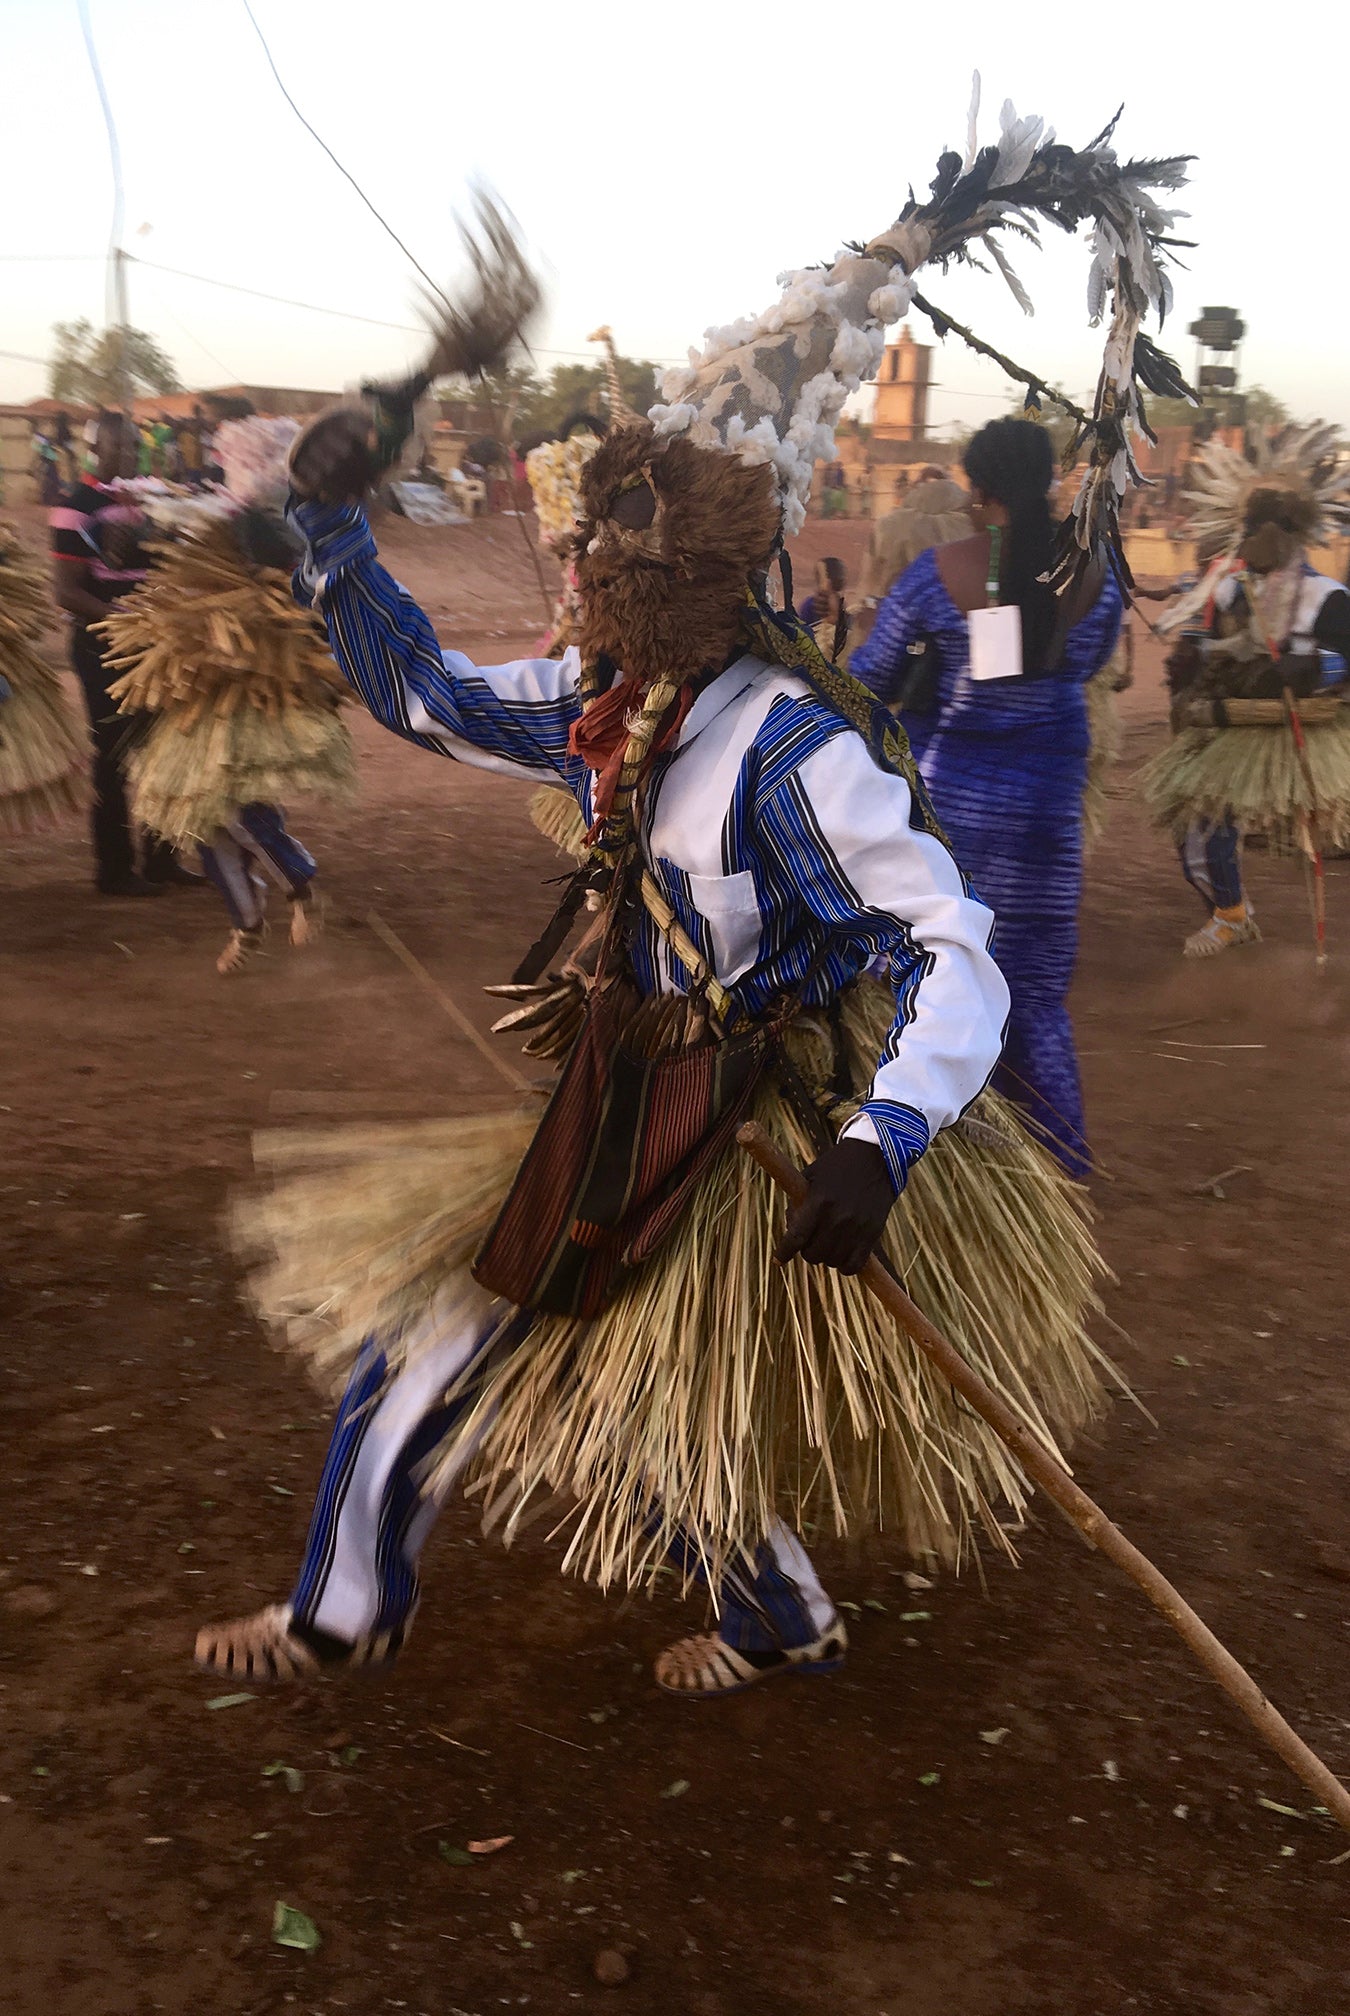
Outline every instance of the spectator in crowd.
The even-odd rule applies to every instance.
[[[170,463],[175,431],[167,416],[162,413],[150,426],[152,446],[152,473],[165,479],[171,474]]]
[[[894,581],[930,546],[949,543],[969,536],[974,526],[968,515],[969,495],[959,483],[952,481],[940,467],[923,465],[913,483],[900,492],[896,507],[873,524],[863,568],[860,591],[865,605],[874,606],[884,599]]]
[[[62,490],[69,489],[76,482],[79,472],[75,442],[68,414],[62,409],[56,414],[53,429],[53,439],[57,454],[58,473]]]
[[[57,501],[61,489],[56,445],[38,421],[32,424],[31,470],[37,490],[38,503],[49,510]]]
[[[180,424],[177,434],[177,443],[183,480],[191,487],[199,488],[203,480],[204,460],[203,439],[204,423],[201,405],[194,405],[192,415]]]
[[[135,732],[136,721],[118,715],[107,689],[116,672],[107,665],[101,638],[89,627],[103,619],[111,605],[145,579],[147,564],[142,545],[145,524],[138,506],[113,485],[116,478],[129,473],[136,459],[140,435],[135,423],[117,411],[100,414],[94,438],[95,465],[51,511],[55,599],[71,618],[71,660],[85,697],[94,739],[92,828],[96,890],[107,896],[158,895],[170,883],[197,884],[203,879],[181,868],[166,843],[145,840],[142,872],[137,873],[134,840],[128,813],[124,771],[128,736]]]
[[[845,596],[847,576],[842,559],[827,556],[816,563],[814,589],[799,606],[799,615],[812,631],[820,648],[827,658],[834,660],[841,656],[847,639],[850,619]]]

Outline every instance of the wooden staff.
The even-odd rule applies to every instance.
[[[1302,850],[1311,869],[1312,897],[1316,965],[1320,969],[1326,966],[1325,872],[1317,828],[1317,798],[1303,724],[1290,686],[1286,681],[1282,686],[1282,701],[1285,718],[1308,796],[1310,809],[1299,817],[1299,831]],[[1255,595],[1247,588],[1247,599],[1254,626],[1277,666],[1281,656],[1280,646],[1269,632]]]
[[[859,1276],[913,1342],[1010,1449],[1027,1472],[1091,1544],[1114,1562],[1140,1587],[1201,1664],[1239,1706],[1263,1738],[1337,1820],[1350,1832],[1350,1792],[1265,1698],[1257,1684],[1152,1563],[1125,1536],[931,1323],[873,1254]],[[806,1179],[755,1122],[739,1127],[737,1141],[796,1205],[809,1194]]]
[[[1312,866],[1312,903],[1317,967],[1325,967],[1327,958],[1324,863],[1316,828],[1317,800],[1303,723],[1290,686],[1286,683],[1281,690],[1286,719],[1310,802],[1310,810],[1300,817],[1300,837],[1305,856]]]
[[[479,1032],[466,1014],[377,912],[372,909],[367,914],[367,922],[374,933],[414,976],[437,1002],[463,1036],[473,1045],[514,1092],[533,1095],[537,1089],[516,1067],[499,1055]]]

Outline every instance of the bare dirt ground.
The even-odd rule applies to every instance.
[[[220,1706],[187,1661],[195,1624],[285,1593],[299,1552],[328,1411],[255,1324],[219,1226],[228,1192],[250,1172],[250,1134],[267,1122],[464,1111],[484,1093],[484,1067],[367,927],[374,907],[486,1026],[479,985],[501,976],[547,912],[556,860],[525,823],[523,790],[407,748],[360,719],[364,798],[352,816],[293,815],[320,858],[332,909],[324,940],[222,984],[211,969],[223,922],[209,892],[121,905],[94,898],[81,831],[7,844],[0,865],[2,1383],[0,1397],[0,1958],[8,2016],[264,2016],[264,2012],[562,2013],[612,2002],[654,2016],[1260,2016],[1345,2007],[1350,1885],[1342,1838],[1194,1669],[1160,1620],[1050,1516],[1027,1533],[1021,1562],[914,1595],[895,1561],[818,1546],[829,1586],[847,1604],[856,1648],[844,1676],[697,1708],[661,1699],[649,1678],[652,1652],[696,1618],[670,1594],[623,1604],[563,1580],[542,1538],[503,1556],[464,1507],[449,1510],[428,1551],[420,1625],[395,1677]],[[1157,1424],[1124,1404],[1078,1454],[1080,1476],[1172,1576],[1334,1766],[1349,1772],[1345,1199],[1350,867],[1331,866],[1332,966],[1315,976],[1298,867],[1256,856],[1250,866],[1267,942],[1202,967],[1178,959],[1193,900],[1132,796],[1132,772],[1165,732],[1153,652],[1130,699],[1109,835],[1091,863],[1076,1011],[1096,1143],[1102,1243],[1118,1276],[1106,1338]],[[514,526],[387,532],[386,550],[450,639],[485,657],[524,649],[542,621]],[[270,1942],[278,1899],[310,1915],[324,1942],[312,1956]],[[489,1862],[446,1862],[439,1845],[512,1834]],[[812,527],[802,548],[855,555],[857,527]],[[596,1984],[598,1949],[627,1953],[627,1985]]]

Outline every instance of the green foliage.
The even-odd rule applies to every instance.
[[[180,389],[180,381],[172,361],[149,333],[129,326],[96,330],[87,318],[54,324],[55,348],[47,370],[50,396],[79,404],[110,406],[118,404],[128,383],[132,397],[143,393],[166,394]]]
[[[486,376],[484,381],[437,388],[448,396],[465,398],[482,409],[491,408],[496,430],[512,441],[539,434],[555,435],[570,416],[581,411],[608,416],[606,371],[602,363],[559,362],[546,374],[518,365],[507,365]],[[656,366],[644,360],[618,359],[620,383],[627,402],[637,413],[645,413],[656,399]]]
[[[1193,429],[1201,410],[1183,399],[1155,398],[1146,394],[1143,399],[1149,424],[1156,430],[1163,427],[1185,426]]]
[[[1226,418],[1230,395],[1217,395],[1198,408],[1181,399],[1144,398],[1149,423],[1155,430],[1161,427],[1182,426],[1203,433],[1213,426],[1216,413],[1221,423]],[[1250,434],[1258,436],[1286,423],[1291,418],[1290,409],[1279,397],[1257,383],[1247,388],[1238,395],[1245,403],[1245,426]]]
[[[1044,399],[1038,411],[1026,412],[1026,389],[1019,386],[1013,393],[1007,410],[1012,416],[1030,418],[1045,428],[1050,435],[1057,462],[1062,460],[1075,435],[1077,423],[1071,416],[1050,402],[1048,398]],[[1052,388],[1062,392],[1062,388]]]
[[[1261,432],[1284,425],[1291,419],[1290,409],[1281,399],[1260,385],[1253,385],[1245,390],[1246,410],[1246,423],[1249,430]]]

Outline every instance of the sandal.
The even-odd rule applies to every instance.
[[[1262,935],[1256,923],[1253,910],[1248,906],[1242,918],[1229,920],[1214,913],[1206,925],[1189,936],[1184,942],[1183,957],[1198,958],[1213,956],[1233,947],[1261,941]]]
[[[290,1605],[272,1605],[249,1617],[203,1628],[197,1635],[193,1660],[199,1668],[221,1677],[277,1683],[311,1679],[323,1673],[360,1667],[377,1668],[392,1663],[407,1636],[407,1624],[367,1635],[351,1643],[309,1627],[295,1626]]]
[[[223,977],[239,971],[261,952],[265,931],[264,925],[250,930],[238,929],[232,930],[229,941],[216,960],[216,972]]]
[[[311,942],[322,931],[322,901],[309,884],[302,889],[291,893],[288,899],[290,910],[289,942],[292,947],[301,947]]]
[[[733,1694],[780,1674],[830,1675],[842,1667],[847,1650],[847,1635],[842,1620],[837,1618],[820,1638],[803,1646],[751,1652],[734,1649],[714,1633],[697,1634],[676,1642],[658,1656],[654,1668],[657,1685],[665,1692],[691,1699],[705,1700]]]

